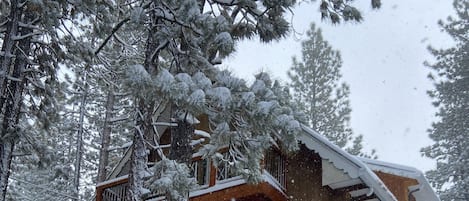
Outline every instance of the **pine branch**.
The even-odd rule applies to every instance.
[[[125,18],[125,19],[121,21],[115,26],[111,32],[106,38],[103,42],[95,52],[94,54],[96,55],[99,54],[99,53],[104,47],[113,35],[127,22],[130,21],[130,18]]]
[[[10,179],[15,180],[19,182],[27,183],[28,184],[41,189],[45,190],[45,191],[53,193],[64,197],[70,198],[74,200],[79,200],[79,198],[66,194],[66,193],[53,190],[50,189],[42,186],[43,185],[38,185],[24,180],[20,179],[17,178],[12,176]]]

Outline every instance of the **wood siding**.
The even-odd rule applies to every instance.
[[[287,197],[275,188],[269,184],[264,182],[257,185],[243,184],[237,186],[231,187],[218,191],[209,193],[195,197],[191,197],[190,201],[230,201],[234,199],[238,200],[253,201],[262,201],[266,200],[275,201],[287,201]]]
[[[316,153],[307,149],[304,145],[300,145],[300,150],[295,154],[289,157],[287,168],[287,193],[290,201],[345,201],[350,199],[345,192],[339,191],[334,191],[326,186],[322,186],[322,174],[321,157]]]
[[[417,185],[418,181],[417,180],[405,177],[398,176],[378,171],[374,172],[384,183],[387,187],[394,195],[396,197],[398,201],[413,201],[408,199],[409,190],[408,189],[409,186]]]

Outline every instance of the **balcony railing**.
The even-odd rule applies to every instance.
[[[128,187],[127,183],[125,184],[119,185],[104,189],[103,194],[103,201],[124,201],[127,191]]]
[[[200,185],[199,190],[212,187],[218,182],[225,182],[236,176],[233,172],[231,165],[228,163],[220,163],[219,167],[215,168],[210,161],[198,159],[200,160],[194,160],[191,164],[192,174],[196,179],[197,183]],[[264,160],[264,169],[267,173],[268,183],[278,186],[280,191],[285,192],[287,180],[286,179],[286,161],[285,157],[276,151],[271,150],[266,153]],[[128,190],[128,177],[126,176],[121,177],[110,180],[97,185],[96,195],[96,201],[121,201],[125,200],[125,197]],[[164,196],[164,193],[161,193],[160,196]],[[150,197],[154,198],[156,194]]]
[[[96,188],[96,201],[124,201],[128,190],[128,175],[120,177],[98,184]],[[190,166],[191,170],[191,174],[195,177],[197,182],[201,188],[208,188],[211,175],[210,177],[211,166],[208,160],[203,160],[194,160]],[[164,197],[165,192],[158,192],[147,195],[147,199],[153,199],[159,197]]]
[[[287,184],[286,175],[286,160],[284,156],[282,154],[275,150],[269,150],[265,155],[264,163],[265,165],[265,169],[278,183],[282,188],[284,191],[286,188],[286,182]]]
[[[128,187],[128,175],[120,177],[98,184],[96,190],[96,201],[123,201],[127,200],[125,198],[127,193]]]

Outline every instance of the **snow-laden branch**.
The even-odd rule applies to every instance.
[[[80,198],[69,195],[63,192],[55,191],[57,190],[52,190],[41,185],[36,184],[20,179],[17,178],[12,176],[10,179],[20,182],[26,183],[28,184],[44,190],[48,192],[49,192],[65,197],[70,198],[74,200],[80,200],[78,199]]]
[[[160,11],[155,13],[156,17],[169,22],[174,23],[178,25],[193,31],[193,32],[199,36],[201,36],[204,34],[197,30],[196,30],[191,26],[180,20],[175,17],[177,16],[174,12],[169,6],[162,2],[162,3],[165,8],[157,7],[153,8],[156,10],[154,11]]]
[[[177,123],[163,122],[154,122],[156,123],[152,123],[152,125],[157,126],[164,126],[173,127],[177,127],[178,125]]]
[[[130,21],[130,18],[127,18],[121,21],[113,28],[111,32],[106,38],[103,42],[98,48],[95,52],[94,54],[96,55],[99,54],[99,53],[104,47],[113,35],[127,22]]]
[[[33,20],[28,23],[18,22],[18,26],[31,29],[39,30],[44,31],[44,29],[42,29],[38,26],[32,25],[34,24],[38,22],[39,22],[40,18],[37,18]]]
[[[45,86],[41,83],[39,83],[34,80],[31,79],[33,78],[27,77],[26,78],[27,80],[36,87],[41,89],[45,90]]]
[[[163,42],[156,48],[155,49],[152,53],[151,57],[150,57],[153,62],[159,54],[159,52],[163,49],[168,46],[169,42],[168,40],[167,40]]]
[[[204,141],[205,143],[205,139],[203,138],[199,138],[201,139],[193,140],[192,140],[190,144],[191,146],[195,146],[203,143]]]
[[[10,76],[11,75],[7,75],[6,78],[12,81],[21,82],[22,80],[18,78]]]
[[[194,134],[202,137],[209,138],[211,137],[209,133],[205,131],[201,130],[196,130],[198,129],[194,130]]]
[[[237,0],[213,0],[213,2],[214,2],[221,5],[226,6],[231,6],[238,5],[239,3],[239,1]]]
[[[110,123],[114,123],[119,121],[123,121],[128,119],[130,118],[126,116],[122,116],[120,117],[115,117],[109,120],[108,122]]]
[[[108,151],[110,151],[108,152],[121,149],[125,149],[129,147],[133,144],[133,141],[132,141],[125,143],[120,146],[114,147],[110,147],[106,150]]]
[[[37,35],[42,35],[42,32],[36,31],[38,32],[33,32],[23,35],[17,36],[13,36],[12,39],[17,41],[18,40],[23,40],[29,37],[31,37]]]

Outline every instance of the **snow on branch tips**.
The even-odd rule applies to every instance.
[[[129,91],[131,91],[135,93],[139,96],[144,96],[153,88],[153,84],[152,79],[150,75],[147,71],[143,65],[142,65],[136,64],[138,65],[129,66],[129,67],[125,73],[126,73],[126,84],[127,84],[129,88],[134,89]]]
[[[222,109],[224,109],[230,105],[232,100],[231,95],[231,90],[225,87],[215,87],[217,88],[213,88],[207,91],[207,94],[210,99],[215,107]]]
[[[152,189],[153,193],[159,194],[164,193],[168,193],[172,199],[177,200],[183,200],[187,196],[180,193],[183,192],[189,192],[197,183],[190,173],[190,170],[186,164],[182,164],[175,161],[176,160],[163,159],[155,164],[151,169],[154,175],[145,183],[148,188]]]
[[[192,77],[193,82],[197,88],[204,90],[206,90],[212,87],[212,81],[208,78],[206,77],[204,73],[200,72],[196,72]]]
[[[155,79],[155,81],[154,81],[156,86],[161,92],[166,93],[170,93],[172,89],[171,88],[172,83],[175,81],[174,76],[166,69],[162,69],[158,74]]]

